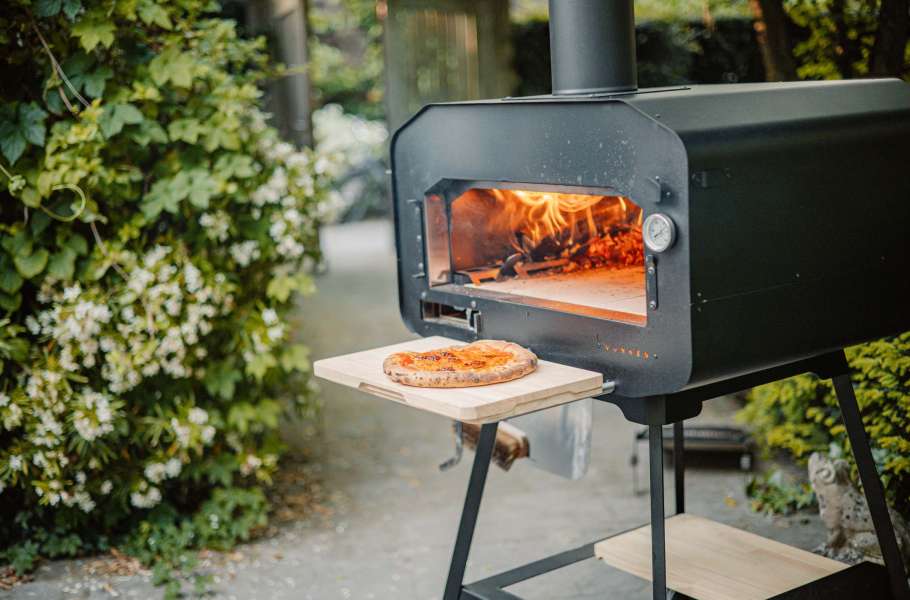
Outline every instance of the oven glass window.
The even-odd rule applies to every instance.
[[[435,282],[472,288],[489,294],[510,296],[510,300],[608,319],[644,325],[647,317],[643,246],[641,228],[643,210],[627,197],[524,190],[472,188],[453,199],[446,212],[442,205],[435,213],[428,204],[428,248],[436,271]]]

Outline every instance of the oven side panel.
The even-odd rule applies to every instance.
[[[691,217],[694,369],[692,383],[708,381],[819,354],[823,352],[910,329],[910,176],[910,111],[824,118],[684,136],[690,159],[690,199]]]
[[[599,371],[616,382],[625,395],[636,396],[672,391],[687,384],[691,370],[688,203],[686,151],[676,134],[631,106],[619,101],[585,102],[545,101],[448,104],[428,107],[397,132],[392,143],[392,157],[401,315],[408,327],[421,335],[444,335],[466,340],[493,338],[507,339],[529,346],[543,358]],[[452,181],[474,181],[606,189],[628,196],[643,208],[645,215],[658,211],[667,214],[677,223],[678,239],[674,247],[657,257],[658,308],[648,311],[646,327],[521,304],[518,299],[491,299],[464,289],[457,293],[427,284],[424,222],[425,194]],[[423,319],[421,301],[471,308],[481,313],[475,331]]]

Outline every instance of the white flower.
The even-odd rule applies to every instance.
[[[211,443],[214,438],[216,431],[214,427],[209,424],[202,429],[201,436],[203,443],[207,445]]]
[[[10,397],[7,394],[0,392],[0,407],[3,407],[8,405],[10,401]]]
[[[13,471],[19,471],[22,467],[23,462],[21,456],[15,455],[9,458],[9,468]]]
[[[145,467],[144,472],[146,478],[153,483],[159,483],[165,478],[165,465],[161,463],[151,463]]]
[[[38,335],[41,331],[41,326],[38,320],[32,315],[27,315],[25,322],[26,326],[30,333],[34,335]]]
[[[197,425],[201,425],[205,424],[208,420],[208,415],[206,411],[197,407],[195,407],[189,410],[188,416],[188,420],[192,423]]]
[[[145,487],[144,483],[140,485],[140,491],[132,492],[130,496],[130,500],[133,505],[138,508],[152,508],[160,502],[162,497],[159,489],[155,487],[148,488],[148,492],[142,493],[142,491]]]
[[[110,480],[105,480],[100,487],[100,491],[103,495],[107,495],[112,491],[113,485]]]
[[[260,256],[259,243],[255,240],[248,240],[233,245],[229,247],[229,251],[236,262],[242,267],[248,266],[254,260],[258,259]]]
[[[243,475],[248,475],[260,467],[263,463],[261,459],[253,454],[247,455],[243,464],[241,465],[240,470]]]
[[[78,299],[81,293],[81,289],[78,283],[70,287],[65,288],[63,294],[63,300],[66,302],[73,302]]]
[[[182,469],[182,465],[181,461],[177,458],[170,458],[165,464],[165,469],[166,475],[170,478],[177,477],[180,473]]]
[[[267,329],[267,335],[270,340],[274,342],[279,340],[283,338],[284,332],[284,327],[281,325],[276,325]]]
[[[262,311],[262,316],[263,322],[267,325],[275,325],[278,321],[278,316],[276,311],[272,308],[268,308]]]

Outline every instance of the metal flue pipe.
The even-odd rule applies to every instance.
[[[552,73],[552,92],[556,95],[569,95],[628,91],[637,89],[637,81],[633,0],[549,0],[550,42]]]

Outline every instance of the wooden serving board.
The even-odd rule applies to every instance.
[[[602,375],[595,372],[541,360],[536,371],[520,379],[491,385],[462,388],[424,388],[407,386],[391,381],[382,371],[382,362],[392,353],[403,351],[418,352],[465,343],[454,339],[435,336],[321,360],[314,362],[314,372],[316,376],[378,396],[464,422],[478,424],[493,422],[600,394],[603,381]]]
[[[666,519],[667,583],[669,588],[698,600],[761,600],[773,597],[849,567],[849,565],[748,532],[693,515],[681,514]],[[606,563],[647,580],[651,580],[651,540],[650,526],[645,526],[596,543],[595,555]]]

